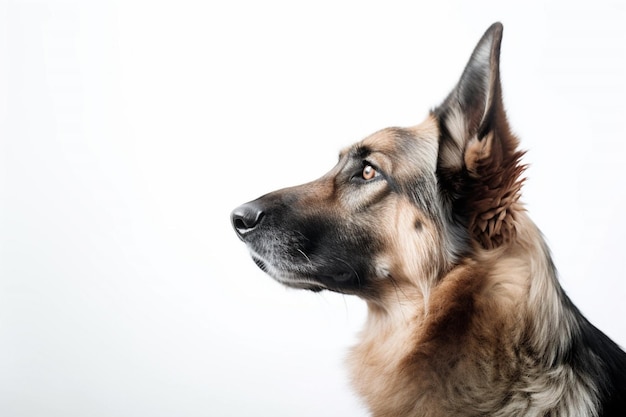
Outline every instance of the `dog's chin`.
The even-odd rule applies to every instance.
[[[317,292],[324,290],[328,290],[343,293],[354,293],[354,283],[360,283],[357,274],[351,271],[342,271],[330,273],[326,272],[322,273],[311,272],[306,274],[298,272],[283,271],[274,267],[270,264],[253,253],[252,258],[257,266],[271,277],[287,287],[297,289],[302,289]]]

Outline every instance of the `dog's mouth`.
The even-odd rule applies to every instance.
[[[326,271],[317,273],[313,272],[296,272],[277,268],[267,261],[261,258],[258,254],[252,253],[251,255],[253,260],[258,267],[277,281],[284,285],[292,288],[309,290],[314,292],[318,292],[325,289],[340,292],[346,292],[347,289],[355,286],[360,289],[360,280],[358,274],[354,271]]]

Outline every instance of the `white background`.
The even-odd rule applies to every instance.
[[[475,43],[494,20],[503,21],[502,77],[505,101],[513,128],[520,136],[530,164],[524,201],[551,245],[566,290],[589,319],[624,347],[626,343],[626,273],[624,156],[626,149],[626,13],[623,1],[563,2],[526,1],[515,7],[501,5],[505,2],[419,1],[404,2],[278,1],[187,2],[1,1],[0,15],[0,416],[367,416],[349,387],[343,359],[365,319],[364,303],[349,297],[286,290],[259,271],[231,229],[228,213],[239,204],[277,188],[314,179],[332,167],[339,149],[382,127],[416,125],[453,87]]]

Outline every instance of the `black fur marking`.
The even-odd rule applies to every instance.
[[[580,318],[581,332],[572,342],[572,352],[567,356],[573,368],[582,370],[598,384],[600,389],[601,417],[623,417],[626,409],[626,353],[602,332],[594,326],[576,310]]]

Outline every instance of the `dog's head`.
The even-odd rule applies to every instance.
[[[324,289],[374,298],[386,289],[405,282],[420,286],[431,284],[477,246],[490,250],[512,239],[514,216],[521,182],[518,177],[523,169],[518,163],[522,153],[516,151],[517,141],[510,133],[501,99],[499,72],[499,54],[503,27],[497,22],[489,28],[477,45],[457,85],[444,102],[420,125],[409,128],[389,128],[379,131],[341,152],[336,166],[321,178],[306,184],[273,192],[236,208],[232,213],[232,224],[237,234],[247,245],[256,264],[275,279],[288,286],[318,291]]]

